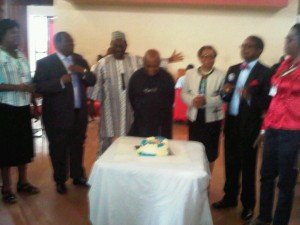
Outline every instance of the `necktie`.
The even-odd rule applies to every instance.
[[[72,80],[72,84],[74,93],[74,105],[75,109],[77,109],[81,108],[81,100],[80,85],[80,81],[78,75],[76,73],[72,73],[72,72],[68,70],[68,67],[73,64],[73,61],[72,56],[69,56],[65,58],[65,65],[68,72],[71,76]]]

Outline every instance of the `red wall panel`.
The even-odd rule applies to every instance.
[[[128,2],[135,2],[146,3],[144,2],[153,3],[172,3],[193,4],[214,5],[218,5],[239,6],[265,6],[282,7],[287,5],[288,4],[288,0],[212,0],[163,0],[119,0],[117,1]]]
[[[176,4],[197,5],[201,5],[222,6],[247,6],[272,8],[273,7],[279,8],[284,7],[288,5],[289,0],[68,0],[78,3],[116,3],[140,3],[138,4],[145,3],[166,4]]]

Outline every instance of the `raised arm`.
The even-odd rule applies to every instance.
[[[168,59],[169,64],[170,63],[173,63],[178,62],[183,60],[184,58],[181,52],[177,53],[175,49],[172,54]]]

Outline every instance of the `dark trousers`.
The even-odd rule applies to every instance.
[[[162,113],[160,115],[152,116],[147,116],[139,114],[135,114],[134,122],[133,123],[128,133],[129,136],[145,137],[156,136],[162,136],[169,139],[172,139],[172,111],[168,112]]]
[[[206,123],[205,120],[205,110],[199,109],[197,115],[196,120],[193,122],[189,121],[189,140],[201,142],[205,147],[206,154],[209,162],[213,162],[217,159],[218,155],[219,140],[222,120]]]
[[[232,203],[236,203],[239,194],[240,186],[240,175],[242,175],[241,190],[241,201],[244,208],[248,208],[253,209],[255,205],[255,194],[256,164],[257,148],[253,148],[253,137],[248,137],[241,134],[240,126],[241,122],[238,117],[229,116],[226,118],[225,133],[225,173],[226,179],[224,189],[225,195],[224,200]]]
[[[85,177],[85,172],[83,166],[83,159],[85,135],[86,131],[87,123],[79,117],[79,113],[75,112],[75,118],[73,126],[69,128],[59,128],[45,127],[47,136],[49,141],[49,151],[53,169],[54,171],[54,179],[56,183],[64,183],[67,179],[70,172],[70,178],[78,178]]]
[[[265,141],[263,155],[263,159],[261,171],[261,183],[260,206],[260,210],[259,219],[266,222],[272,222],[272,212],[274,197],[275,180],[278,176],[278,186],[279,190],[278,199],[273,221],[273,225],[288,225],[292,208],[292,204],[294,195],[294,189],[296,182],[298,171],[299,144],[300,140],[300,131],[279,130],[271,129],[267,129],[265,136]]]

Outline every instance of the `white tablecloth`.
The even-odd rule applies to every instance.
[[[139,145],[141,139],[133,137],[121,137],[115,141],[107,151],[94,163],[90,177],[89,182],[91,186],[89,193],[90,219],[93,225],[213,225],[207,194],[207,189],[210,177],[209,168],[203,145],[197,142],[181,141],[169,141],[170,148],[174,155],[163,157],[141,157],[137,155],[134,146]]]

